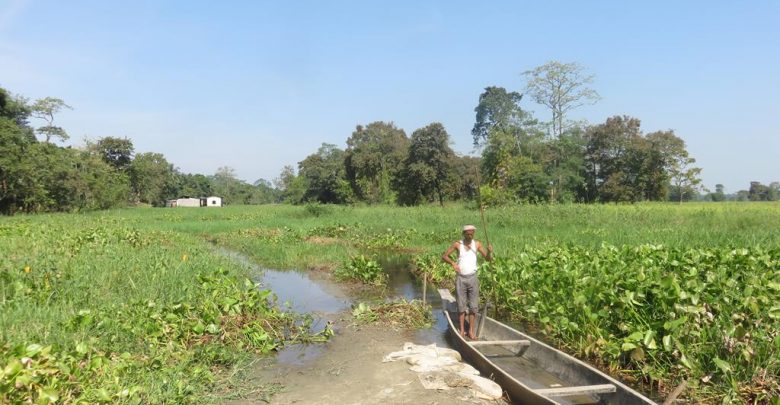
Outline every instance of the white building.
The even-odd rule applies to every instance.
[[[170,200],[167,201],[166,206],[171,207],[219,207],[223,206],[222,198],[217,196],[208,197],[192,198],[188,197]]]
[[[172,206],[179,207],[201,207],[202,205],[202,199],[200,198],[180,198],[175,200],[175,204]]]
[[[221,207],[222,205],[222,198],[220,197],[215,196],[211,196],[206,198],[206,202],[207,202],[206,206],[209,207]]]

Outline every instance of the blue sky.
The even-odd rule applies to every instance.
[[[451,135],[453,150],[472,155],[471,135],[479,95],[487,85],[520,92],[525,84],[521,73],[552,60],[580,63],[596,76],[593,86],[602,96],[600,103],[573,111],[569,117],[599,124],[611,116],[626,114],[641,119],[644,132],[673,129],[686,143],[702,172],[705,187],[724,184],[728,193],[749,188],[749,181],[780,181],[780,138],[776,121],[780,113],[780,1],[682,1],[625,2],[575,1],[504,2],[426,1],[361,2],[201,1],[60,1],[0,0],[0,86],[32,99],[50,96],[61,98],[75,108],[55,118],[73,137],[65,144],[80,145],[85,137],[118,136],[132,138],[137,152],[159,152],[184,172],[212,174],[221,166],[231,166],[244,181],[276,178],[284,165],[295,165],[325,142],[343,148],[356,125],[389,120],[409,133],[432,122],[441,122]],[[526,98],[521,105],[541,119],[549,121],[550,112]]]

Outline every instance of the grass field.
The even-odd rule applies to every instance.
[[[459,234],[462,224],[476,224],[480,241],[486,238],[477,208],[458,205],[444,207],[351,207],[313,206],[236,206],[217,209],[126,209],[76,214],[0,217],[0,401],[58,399],[114,402],[211,401],[241,390],[218,391],[233,368],[240,367],[249,352],[266,353],[292,339],[320,339],[325,337],[284,333],[295,321],[267,303],[267,294],[244,282],[250,270],[215,253],[214,244],[242,252],[264,266],[276,268],[337,268],[356,255],[391,250],[414,255],[423,270],[449,277],[437,258]],[[695,380],[688,394],[698,401],[768,401],[780,394],[777,376],[780,369],[780,252],[780,204],[765,203],[714,204],[556,205],[487,209],[488,236],[499,258],[484,275],[485,286],[509,315],[534,323],[551,338],[574,352],[641,381],[668,386],[684,378]]]

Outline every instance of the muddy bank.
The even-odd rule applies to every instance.
[[[351,314],[351,304],[367,294],[363,291],[334,281],[328,271],[297,272],[263,269],[241,254],[221,249],[223,253],[254,269],[262,286],[275,292],[281,303],[289,301],[291,310],[313,314],[317,330],[327,322],[331,323],[335,334],[327,344],[295,345],[284,349],[274,356],[261,359],[248,372],[241,386],[278,386],[282,389],[269,397],[264,394],[224,402],[231,405],[246,404],[465,404],[489,404],[506,402],[479,399],[469,387],[454,387],[448,390],[429,390],[424,388],[417,374],[404,362],[381,362],[386,355],[401,350],[406,342],[424,345],[435,344],[440,347],[449,347],[446,338],[446,320],[435,309],[436,321],[431,328],[399,330],[373,325],[356,325]],[[386,293],[390,298],[421,299],[422,290],[410,276],[404,259],[382,263],[391,278]],[[439,308],[440,301],[429,289],[426,299],[435,308]]]
[[[248,376],[248,384],[279,384],[285,387],[267,402],[259,397],[227,402],[234,405],[267,403],[274,404],[464,404],[506,404],[502,401],[490,401],[477,398],[468,387],[455,387],[449,390],[428,390],[423,387],[417,375],[406,362],[382,362],[383,356],[402,349],[404,342],[413,342],[419,338],[417,331],[396,331],[374,326],[358,326],[352,323],[348,312],[335,323],[336,334],[320,354],[302,363],[279,362],[274,359],[267,359],[257,364]]]

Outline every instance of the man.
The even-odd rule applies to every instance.
[[[461,335],[473,340],[477,338],[475,331],[476,315],[478,311],[479,297],[479,284],[477,276],[477,251],[488,261],[492,261],[493,247],[488,245],[487,253],[482,244],[474,239],[476,228],[472,225],[465,225],[462,230],[463,239],[452,244],[442,256],[443,260],[453,266],[457,274],[456,279],[456,296],[459,315],[459,325]],[[465,333],[465,313],[469,311],[469,332]],[[457,262],[451,258],[452,253],[458,251]]]

